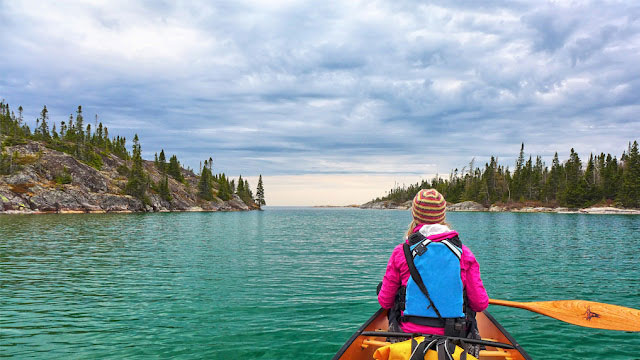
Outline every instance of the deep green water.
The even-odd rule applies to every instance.
[[[374,289],[383,275],[390,251],[400,240],[410,218],[407,211],[342,209],[270,208],[263,212],[0,216],[0,357],[27,358],[80,358],[145,359],[149,358],[212,359],[329,359],[355,330],[378,308]],[[565,299],[584,299],[640,308],[640,216],[557,214],[451,213],[448,218],[477,257],[490,297],[522,301]],[[522,310],[491,306],[489,310],[535,359],[640,359],[640,334],[577,327]]]

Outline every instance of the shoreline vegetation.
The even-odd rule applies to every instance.
[[[397,186],[389,191],[386,196],[377,198],[360,206],[361,208],[378,209],[402,209],[409,208],[414,195],[421,189],[434,188],[443,194],[449,205],[447,209],[451,211],[502,211],[525,212],[574,212],[596,214],[640,214],[640,156],[637,141],[632,141],[618,159],[610,154],[590,154],[585,168],[577,153],[571,148],[569,159],[561,163],[556,152],[553,158],[551,168],[547,167],[540,156],[525,158],[523,143],[513,171],[507,167],[498,164],[498,158],[493,156],[482,168],[476,166],[473,160],[461,170],[454,169],[446,179],[437,175],[430,181],[426,180],[409,186]]]
[[[596,206],[584,208],[552,207],[538,206],[538,204],[520,204],[513,203],[508,205],[504,204],[496,204],[489,207],[486,207],[476,202],[470,201],[465,201],[460,203],[452,204],[447,204],[447,211],[454,212],[503,212],[526,213],[548,213],[571,214],[606,214],[629,215],[640,215],[640,209],[618,208],[610,206]],[[373,202],[361,205],[359,209],[379,209],[402,210],[407,210],[411,208],[411,201],[399,204],[384,202]]]
[[[67,122],[63,121],[50,127],[47,106],[41,110],[33,132],[23,120],[23,109],[19,106],[17,116],[4,101],[0,101],[0,214],[89,213],[112,213],[194,211],[236,211],[259,210],[265,204],[262,177],[259,178],[255,197],[247,180],[242,178],[232,179],[223,173],[213,174],[213,161],[211,157],[203,163],[197,175],[192,169],[182,167],[175,154],[167,160],[163,149],[152,161],[142,159],[139,137],[135,134],[131,153],[126,149],[126,139],[120,136],[110,137],[108,129],[95,117],[94,126],[85,123],[81,106],[78,106],[75,117],[71,114]]]

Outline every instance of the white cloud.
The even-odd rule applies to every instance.
[[[125,1],[0,2],[0,40],[4,50],[1,59],[0,95],[14,107],[23,105],[27,121],[34,121],[43,104],[47,104],[53,121],[64,120],[80,104],[91,119],[96,112],[112,131],[131,139],[138,132],[145,153],[171,149],[185,163],[195,168],[201,159],[214,155],[219,170],[231,173],[280,175],[325,173],[416,174],[413,163],[433,164],[423,171],[447,173],[450,169],[466,165],[472,157],[484,161],[494,154],[508,162],[517,155],[521,141],[532,151],[567,153],[572,146],[579,152],[600,151],[619,155],[639,131],[640,57],[640,8],[631,3],[509,1],[420,3],[383,1],[371,2],[311,3],[293,0],[274,2],[261,1],[164,3]]]

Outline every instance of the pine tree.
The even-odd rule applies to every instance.
[[[266,204],[264,196],[264,191],[262,177],[260,173],[256,191],[257,202],[259,206],[261,206],[266,205]]]

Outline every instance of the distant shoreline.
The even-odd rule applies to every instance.
[[[488,207],[478,203],[470,201],[447,205],[447,211],[454,212],[501,212],[524,213],[542,213],[581,214],[601,214],[624,215],[640,215],[640,209],[634,209],[620,208],[609,206],[597,206],[585,208],[552,207],[519,205],[510,204],[502,205],[492,205]],[[382,201],[378,202],[372,202],[361,205],[359,208],[366,209],[387,209],[408,210],[411,206],[411,200],[400,204],[396,204],[388,201]]]
[[[475,202],[469,201],[447,205],[447,211],[452,212],[500,212],[523,213],[548,213],[571,214],[591,214],[634,215],[640,215],[640,209],[634,209],[620,208],[609,206],[597,206],[585,208],[550,207],[538,206],[516,205],[512,204],[506,205],[494,205],[487,207]],[[311,206],[314,208],[352,208],[381,210],[409,210],[411,206],[411,201],[399,204],[388,201],[380,201],[378,202],[371,202],[361,205],[329,205]]]

